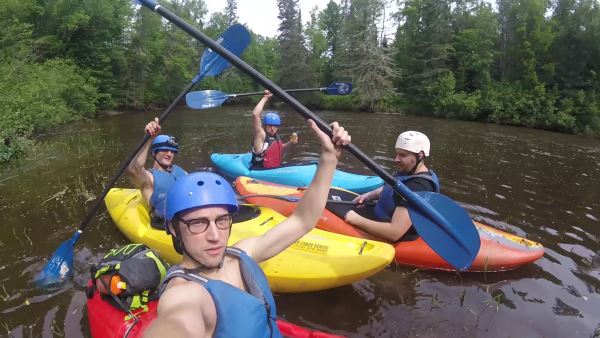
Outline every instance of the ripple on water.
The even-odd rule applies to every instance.
[[[568,252],[576,255],[582,258],[590,260],[597,254],[595,252],[581,245],[575,244],[562,243],[558,243],[558,246],[564,250]]]
[[[569,232],[568,232],[563,233],[567,236],[577,240],[581,242],[582,240],[583,242],[583,238],[573,233]]]

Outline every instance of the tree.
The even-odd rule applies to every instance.
[[[128,0],[103,1],[65,0],[41,1],[43,9],[34,21],[33,36],[36,40],[38,53],[45,58],[67,58],[73,60],[79,67],[87,69],[98,82],[97,86],[100,97],[100,104],[102,108],[113,108],[121,99],[123,85],[118,81],[124,68],[125,32],[132,9]]]
[[[297,4],[298,0],[277,0],[279,11],[278,17],[281,21],[279,27],[279,37],[278,35],[280,60],[279,67],[279,82],[282,87],[287,88],[299,88],[311,86],[313,82],[313,77],[308,64],[309,59],[302,30],[301,16]]]
[[[153,104],[168,102],[169,98],[164,90],[165,84],[164,72],[158,71],[164,68],[165,58],[166,38],[160,17],[146,10],[139,10],[133,17],[132,28],[129,32],[127,50],[125,54],[126,66],[121,80],[124,84],[123,105],[139,109]]]
[[[327,41],[324,32],[320,29],[317,17],[317,8],[315,7],[310,13],[311,20],[306,23],[305,34],[307,38],[311,69],[319,83],[330,83],[331,79],[326,77],[328,59],[326,55],[328,47]]]
[[[546,0],[526,0],[510,2],[506,0],[499,1],[500,15],[502,25],[503,41],[501,52],[503,56],[501,67],[503,80],[522,82],[526,88],[533,88],[540,84],[539,76],[546,78],[552,76],[553,66],[547,58],[549,49],[553,40],[553,35],[550,29],[550,25],[545,21],[546,5]]]
[[[492,73],[497,54],[495,47],[499,40],[499,23],[491,5],[485,2],[474,1],[469,3],[465,1],[454,9],[453,16],[453,22],[455,39],[453,43],[454,52],[452,56],[454,72],[456,76],[457,90],[471,91],[488,88],[492,80]]]
[[[376,24],[382,14],[383,2],[378,0],[351,0],[350,5],[350,15],[345,18],[344,25],[344,33],[349,49],[345,50],[346,62],[342,66],[347,74],[352,74],[352,79],[358,89],[361,102],[368,111],[373,112],[380,108],[383,99],[390,96],[394,93],[392,80],[397,74],[393,66],[393,61],[387,49],[383,48],[378,41],[378,32]]]
[[[327,5],[327,6],[319,15],[319,28],[323,33],[325,37],[327,46],[326,55],[327,60],[324,71],[323,78],[325,83],[329,83],[335,80],[334,75],[334,71],[336,67],[335,60],[337,60],[337,53],[339,46],[339,36],[342,24],[342,17],[341,8],[332,0]]]
[[[225,10],[225,15],[227,19],[227,25],[228,27],[232,25],[238,21],[237,10],[237,4],[236,0],[227,0],[227,4]]]
[[[429,101],[429,95],[428,91],[437,81],[441,77],[448,73],[450,69],[449,59],[453,51],[452,42],[454,38],[451,25],[450,4],[448,0],[408,0],[397,16],[399,24],[394,45],[396,52],[396,61],[400,74],[397,84],[398,89],[413,101],[423,105],[427,106]]]

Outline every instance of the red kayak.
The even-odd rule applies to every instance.
[[[533,262],[542,257],[545,251],[541,244],[491,227],[478,222],[474,221],[481,240],[480,250],[468,271],[485,271],[490,272],[511,270]],[[286,216],[290,215],[298,204],[289,200],[302,197],[305,189],[262,181],[241,176],[235,180],[235,187],[241,196],[258,196],[245,198],[246,202],[268,207]],[[405,240],[395,243],[391,243],[395,248],[395,261],[399,264],[431,269],[450,270],[456,270],[429,247],[421,237],[411,240]],[[351,210],[353,206],[342,206],[338,204],[329,203],[317,223],[317,228],[349,236],[378,240],[382,240],[359,230],[346,222],[336,214],[344,209]],[[351,201],[358,195],[350,191],[337,188],[330,188],[329,199]],[[264,195],[287,198],[287,200],[270,197]]]
[[[97,290],[92,297],[87,299],[87,312],[91,334],[92,337],[103,338],[129,338],[142,337],[143,333],[157,315],[156,309],[159,301],[155,300],[148,303],[148,311],[144,312],[136,312],[137,322],[131,319],[127,318],[128,314],[114,306],[107,301],[103,300]],[[301,327],[282,320],[277,320],[278,326],[284,337],[297,338],[340,338],[341,336],[316,331]]]

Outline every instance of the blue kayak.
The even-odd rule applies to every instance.
[[[232,178],[236,178],[239,176],[245,176],[270,182],[300,187],[305,187],[309,185],[315,174],[317,167],[317,162],[313,163],[296,165],[288,165],[273,169],[262,169],[250,170],[251,153],[239,154],[227,154],[215,153],[211,155],[211,160],[220,172]],[[383,180],[376,176],[370,176],[354,174],[338,170],[336,170],[333,179],[332,186],[345,189],[360,194],[373,190],[383,185]]]

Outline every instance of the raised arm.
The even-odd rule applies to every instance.
[[[265,94],[257,104],[254,109],[252,113],[252,117],[253,133],[254,140],[253,141],[253,153],[258,154],[263,151],[263,146],[266,134],[263,128],[261,119],[260,114],[263,110],[265,105],[269,100],[272,96],[272,93],[265,89]]]
[[[337,163],[342,151],[342,146],[350,143],[351,139],[347,132],[335,122],[332,125],[334,137],[330,139],[326,134],[319,130],[314,121],[309,120],[309,125],[320,141],[322,148],[317,171],[310,185],[305,192],[292,215],[282,222],[261,236],[240,241],[235,246],[239,247],[247,252],[258,262],[266,260],[280,253],[308,232],[313,229],[325,206],[329,189]]]
[[[127,173],[135,186],[143,191],[149,186],[152,187],[153,183],[151,173],[146,170],[145,166],[147,159],[147,155],[150,149],[151,143],[161,130],[161,128],[158,122],[158,118],[156,118],[146,125],[144,131],[152,136],[146,143],[142,149],[138,152],[133,160],[129,165],[127,169]]]

